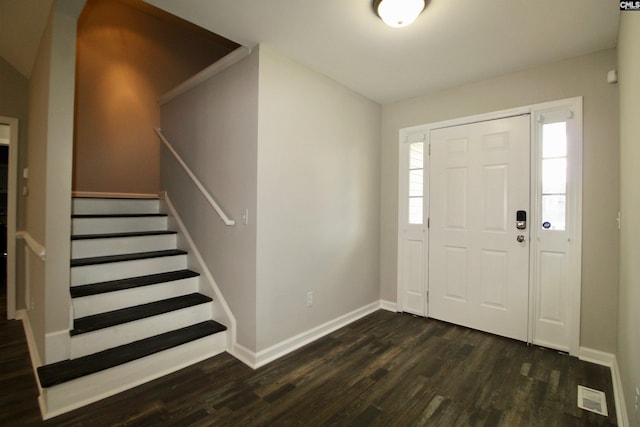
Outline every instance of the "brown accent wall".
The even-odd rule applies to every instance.
[[[80,18],[78,27],[74,162],[73,191],[132,193],[157,193],[159,189],[159,142],[152,128],[160,126],[160,110],[156,100],[161,95],[235,49],[236,44],[141,2],[132,0],[89,0]]]

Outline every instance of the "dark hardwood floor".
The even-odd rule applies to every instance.
[[[436,321],[383,311],[379,311],[254,372],[226,353],[147,384],[45,422],[40,421],[36,387],[20,322],[2,320],[0,328],[0,426],[245,426],[332,425],[341,426],[613,426],[616,419],[610,373],[607,368],[584,362],[557,352],[528,346],[522,343]],[[605,391],[610,416],[605,417],[577,408],[577,384]]]

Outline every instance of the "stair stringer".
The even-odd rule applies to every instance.
[[[161,212],[168,214],[169,222],[169,226],[173,229],[178,231],[178,246],[188,252],[188,267],[192,270],[200,273],[199,292],[213,299],[212,319],[222,324],[227,326],[226,336],[227,338],[227,352],[233,355],[237,341],[236,338],[237,334],[236,319],[232,312],[214,278],[189,233],[184,223],[171,201],[169,196],[166,191],[159,192],[161,205],[160,206]]]

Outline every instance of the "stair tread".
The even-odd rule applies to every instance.
[[[70,335],[74,336],[138,320],[205,303],[213,301],[210,297],[197,293],[185,295],[135,306],[79,318],[74,320],[74,329],[70,331]]]
[[[120,217],[125,218],[150,217],[167,217],[167,214],[159,213],[116,213],[112,214],[72,214],[71,217],[75,219],[90,218],[116,218]]]
[[[113,255],[93,257],[71,259],[70,267],[75,267],[110,263],[117,262],[138,260],[162,257],[169,256],[186,255],[187,251],[175,249],[166,250],[134,253]]]
[[[94,234],[79,235],[75,235],[71,236],[71,240],[79,240],[98,239],[111,238],[134,237],[139,237],[160,235],[164,235],[177,234],[177,231],[165,230],[156,230],[152,231],[128,232],[116,233]]]
[[[186,269],[163,273],[140,276],[123,279],[101,282],[78,286],[71,287],[71,297],[76,298],[89,296],[139,287],[195,277],[199,277],[199,273]]]
[[[48,365],[42,366],[37,369],[39,379],[42,387],[49,387],[98,372],[172,348],[226,330],[225,326],[210,320],[134,342],[75,359],[63,361]]]

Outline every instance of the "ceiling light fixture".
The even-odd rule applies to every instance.
[[[420,14],[424,9],[426,5],[425,0],[373,0],[373,7],[377,15],[388,25],[395,28],[404,27],[410,25]]]

